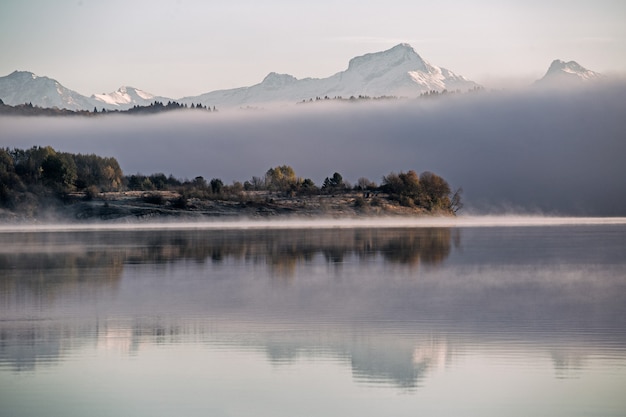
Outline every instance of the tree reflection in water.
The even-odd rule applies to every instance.
[[[163,317],[153,320],[134,310],[116,310],[119,300],[128,297],[135,303],[146,303],[146,297],[157,296],[164,291],[162,280],[151,279],[145,293],[130,295],[128,285],[132,283],[135,272],[124,273],[127,268],[149,273],[151,264],[163,272],[165,265],[190,262],[202,271],[222,266],[249,264],[267,268],[267,277],[294,281],[300,265],[327,264],[341,269],[343,262],[378,262],[407,266],[410,270],[421,264],[437,267],[451,252],[451,231],[446,229],[292,229],[288,230],[202,230],[120,231],[0,234],[0,293],[4,302],[0,309],[8,320],[0,325],[1,354],[17,370],[33,370],[47,357],[51,364],[81,346],[92,345],[134,355],[143,343],[182,343],[190,338],[202,340],[215,330],[201,320],[196,322],[179,317]],[[371,335],[369,330],[360,330],[357,338],[340,326],[334,325],[321,333],[269,331],[256,333],[258,349],[264,351],[271,362],[279,364],[307,354],[309,347],[323,343],[324,349],[350,357],[355,378],[364,381],[391,381],[406,388],[415,387],[420,376],[430,365],[431,359],[414,361],[416,341],[412,338],[395,340],[389,344],[387,338]],[[259,294],[248,300],[241,313],[254,315],[251,303],[268,296]],[[215,290],[210,282],[197,287],[183,281],[181,285],[191,285],[190,292]],[[243,280],[236,291],[245,294],[250,283]],[[194,314],[199,314],[203,302],[188,308]],[[314,300],[324,296],[315,292],[306,296]],[[302,309],[307,307],[289,304],[286,308]],[[219,314],[219,309],[213,305],[211,315]],[[24,317],[40,317],[36,320],[24,321]],[[262,318],[248,317],[251,323]],[[245,328],[243,334],[249,334],[250,328]],[[124,287],[123,277],[129,278]],[[70,310],[75,317],[66,316]],[[191,297],[186,293],[177,297]]]
[[[0,265],[0,282],[6,293],[12,286],[30,286],[32,291],[44,283],[48,294],[56,287],[62,292],[73,282],[85,282],[89,285],[111,284],[119,280],[126,264],[161,264],[183,260],[220,263],[228,259],[267,264],[271,271],[281,276],[292,276],[298,264],[310,262],[320,254],[328,263],[341,264],[348,255],[364,260],[372,259],[380,255],[387,262],[415,267],[421,263],[432,266],[440,265],[449,255],[452,243],[452,232],[446,228],[416,228],[410,229],[249,230],[195,231],[179,231],[171,230],[156,232],[136,231],[128,232],[114,231],[94,233],[31,233],[1,234]]]
[[[163,345],[182,350],[195,344],[252,350],[276,367],[308,358],[327,358],[350,367],[354,380],[367,384],[389,384],[411,391],[425,384],[426,378],[451,363],[459,352],[490,352],[494,349],[534,361],[538,355],[550,359],[556,378],[576,378],[594,363],[593,357],[611,355],[623,364],[623,352],[613,348],[624,345],[624,236],[623,229],[593,227],[589,228],[499,228],[455,229],[437,228],[102,231],[53,233],[0,233],[0,367],[31,371],[45,364],[56,363],[89,346],[141,357],[142,347]],[[463,231],[463,251],[456,250]]]

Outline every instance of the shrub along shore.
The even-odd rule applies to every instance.
[[[262,176],[226,185],[219,177],[208,180],[200,176],[185,181],[161,173],[124,175],[115,158],[59,152],[48,146],[25,149],[0,149],[0,221],[40,221],[139,220],[165,217],[182,219],[212,217],[324,216],[395,215],[454,215],[462,206],[460,189],[453,191],[445,179],[429,171],[418,174],[414,171],[391,173],[383,177],[380,185],[365,178],[359,178],[356,184],[350,185],[337,171],[326,178],[320,187],[310,179],[298,177],[292,167],[285,165],[271,168]]]

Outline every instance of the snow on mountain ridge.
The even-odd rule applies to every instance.
[[[44,76],[38,76],[31,72],[25,71],[16,71],[4,77],[0,77],[0,97],[6,105],[17,105],[26,103],[30,103],[36,106],[51,108],[55,107],[60,108],[66,108],[72,110],[81,110],[88,109],[92,104],[90,99],[72,90],[68,89],[55,80]]]
[[[413,70],[427,71],[426,63],[415,51],[409,44],[404,43],[395,46],[388,50],[380,52],[370,53],[353,58],[349,62],[348,71],[379,70],[385,68],[396,67],[409,64]]]
[[[347,70],[342,73],[343,78],[353,78],[353,82],[357,84],[349,94],[416,96],[423,92],[433,90],[444,90],[469,89],[478,85],[463,77],[458,76],[449,70],[431,65],[425,60],[408,44],[404,43],[385,51],[363,55],[352,59]],[[356,91],[360,82],[364,92]]]
[[[150,93],[143,91],[144,90],[135,89],[136,94],[140,97],[146,100],[150,100],[154,98],[155,96]]]
[[[601,74],[587,69],[574,61],[566,62],[556,58],[551,64],[545,75],[540,79],[535,82],[535,85],[546,87],[555,87],[559,88],[564,87],[570,87],[593,81],[599,80],[603,78]]]
[[[126,107],[139,104],[144,105],[154,102],[157,97],[152,94],[136,88],[127,86],[123,86],[111,93],[93,94],[91,98],[102,102],[112,106],[118,106]]]
[[[293,103],[317,97],[346,97],[362,95],[377,96],[416,96],[425,91],[449,89],[450,90],[475,88],[475,83],[448,70],[431,65],[421,58],[409,44],[403,43],[384,51],[365,54],[351,59],[346,69],[326,78],[310,78],[298,79],[291,75],[272,72],[265,77],[262,82],[253,86],[209,92],[198,96],[186,97],[176,100],[160,97],[132,87],[124,86],[111,93],[95,94],[88,98],[66,89],[58,83],[55,93],[47,92],[46,98],[54,96],[54,106],[88,110],[95,108],[117,109],[124,110],[136,105],[148,105],[155,101],[176,101],[188,105],[200,103],[207,106],[215,106],[223,108],[274,103]],[[47,101],[34,91],[28,92],[34,84],[27,87],[25,82],[17,82],[22,87],[16,88],[24,94],[17,99],[4,100],[8,103],[21,104],[26,101],[41,106],[49,105],[51,101]],[[56,81],[43,77],[44,81],[31,73],[24,73],[0,78],[0,85],[5,78],[18,78],[27,76],[36,84],[43,84]],[[0,98],[7,97],[0,87]],[[14,80],[8,83],[17,84]]]
[[[287,74],[279,74],[275,72],[271,72],[264,78],[261,84],[269,88],[280,88],[298,81],[296,78],[291,75]]]
[[[364,54],[350,59],[346,69],[325,78],[308,78],[298,79],[291,75],[271,72],[259,83],[251,86],[225,90],[213,91],[196,96],[184,97],[177,100],[155,95],[133,87],[124,86],[111,93],[96,94],[86,97],[66,88],[55,80],[25,71],[15,71],[7,76],[0,77],[0,97],[6,104],[15,105],[27,103],[42,107],[56,107],[74,110],[88,110],[99,108],[125,110],[136,105],[145,106],[157,101],[165,102],[172,101],[190,105],[200,103],[207,106],[220,108],[254,106],[262,106],[273,103],[290,104],[319,97],[384,96],[414,97],[424,92],[434,90],[465,91],[478,86],[474,82],[445,68],[435,66],[427,62],[408,44],[403,43],[384,51]],[[544,77],[534,84],[549,87],[553,85],[566,86],[575,86],[580,83],[603,78],[600,74],[586,69],[573,61],[554,60]]]
[[[261,83],[248,87],[215,91],[192,97],[184,97],[180,101],[187,104],[199,102],[206,106],[234,107],[282,102],[291,103],[318,97],[346,97],[362,95],[377,96],[403,96],[414,97],[426,91],[437,90],[466,90],[476,87],[477,84],[444,68],[433,66],[421,58],[409,44],[399,44],[385,51],[366,54],[350,59],[347,69],[326,78],[311,78],[299,79],[287,74],[269,73]]]

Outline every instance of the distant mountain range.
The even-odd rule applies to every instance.
[[[95,94],[87,97],[65,87],[56,80],[24,71],[17,71],[0,78],[0,98],[7,105],[17,105],[27,103],[41,107],[55,107],[73,110],[114,109],[125,110],[136,106],[145,106],[156,101],[166,103],[172,100],[182,104],[201,104],[209,107],[232,108],[283,103],[293,103],[316,98],[328,98],[357,96],[361,95],[375,97],[385,96],[414,97],[428,91],[465,91],[475,88],[478,84],[447,69],[435,66],[422,59],[409,44],[400,44],[388,50],[352,58],[347,69],[326,78],[309,78],[299,79],[287,74],[269,73],[261,83],[247,87],[214,91],[195,96],[176,99],[155,95],[133,87],[125,86],[112,93]],[[550,86],[567,86],[599,78],[600,74],[588,70],[573,61],[566,63],[556,59],[544,77],[537,81],[535,85]]]

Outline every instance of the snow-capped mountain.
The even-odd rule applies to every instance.
[[[329,77],[319,79],[311,78],[299,79],[287,74],[270,73],[261,83],[248,87],[215,91],[192,97],[186,97],[178,100],[183,103],[201,103],[208,106],[229,107],[281,102],[292,103],[318,97],[346,97],[362,95],[374,96],[397,96],[414,97],[424,92],[434,90],[467,90],[477,86],[477,84],[444,68],[433,66],[421,58],[409,44],[400,44],[390,49],[382,52],[368,54],[351,59],[348,68]]]
[[[477,87],[476,83],[447,69],[435,66],[422,59],[409,44],[400,44],[385,51],[367,54],[350,59],[347,69],[326,78],[310,78],[298,79],[288,74],[270,73],[260,83],[247,87],[214,91],[195,96],[172,99],[155,95],[133,87],[124,86],[111,93],[96,94],[86,97],[61,85],[58,81],[23,71],[17,71],[0,78],[0,97],[6,105],[16,105],[28,103],[41,107],[55,107],[73,110],[91,110],[104,108],[108,110],[126,110],[136,105],[145,106],[157,101],[166,103],[172,101],[190,105],[200,103],[208,107],[229,108],[252,106],[262,106],[274,103],[284,103],[291,104],[310,99],[359,96],[363,95],[373,97],[386,96],[415,97],[424,92],[435,90],[464,91]],[[550,87],[575,86],[587,81],[603,79],[600,74],[586,69],[573,61],[567,62],[555,60],[543,78],[534,83],[539,86]]]
[[[135,105],[144,106],[157,101],[165,102],[173,100],[168,98],[154,95],[132,87],[122,87],[113,93],[105,94],[98,94],[87,97],[65,87],[55,80],[50,78],[36,75],[30,72],[22,71],[15,71],[8,75],[0,78],[0,98],[6,104],[14,106],[27,103],[44,108],[51,108],[56,107],[61,109],[78,110],[91,110],[104,108],[108,110],[127,110]]]
[[[6,105],[18,105],[27,103],[31,103],[32,105],[47,108],[64,108],[72,110],[80,110],[93,109],[94,104],[90,99],[80,94],[61,85],[58,81],[45,77],[38,76],[30,72],[24,71],[16,71],[6,76],[0,78],[0,97]]]
[[[347,69],[326,78],[309,78],[299,79],[287,74],[269,73],[261,83],[248,87],[215,91],[192,97],[186,97],[176,100],[151,94],[133,87],[122,87],[111,93],[96,94],[86,97],[64,87],[55,80],[45,77],[40,77],[28,72],[15,72],[5,77],[0,77],[0,97],[6,104],[15,105],[27,103],[42,107],[56,107],[74,110],[111,109],[125,110],[136,105],[145,106],[157,101],[165,102],[174,101],[190,105],[199,103],[208,106],[221,108],[264,105],[272,103],[293,103],[318,97],[346,97],[364,95],[376,97],[387,96],[414,97],[425,91],[438,90],[465,90],[474,88],[477,84],[444,68],[434,66],[422,59],[409,44],[400,44],[388,50],[356,57],[350,60]]]
[[[164,102],[173,101],[172,99],[155,95],[133,87],[124,86],[111,93],[93,94],[90,99],[100,102],[99,108],[101,106],[108,109],[119,109],[124,110],[134,106],[134,105],[143,106],[149,105],[157,101]]]
[[[565,62],[557,59],[552,62],[545,76],[535,82],[535,85],[543,87],[570,87],[580,85],[584,83],[601,80],[603,76],[596,72],[586,69],[574,61]]]

